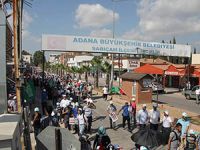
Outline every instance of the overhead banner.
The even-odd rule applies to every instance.
[[[146,55],[167,56],[173,56],[186,57],[190,57],[191,53],[191,46],[189,45],[169,44],[165,43],[149,42],[145,42],[133,40],[114,39],[112,38],[101,38],[82,36],[72,36],[66,35],[68,36],[56,35],[43,35],[42,38],[42,50],[51,51],[70,51],[81,52],[102,53],[112,53],[133,54],[142,54]]]

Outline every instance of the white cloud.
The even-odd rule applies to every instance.
[[[91,28],[89,27],[97,28],[102,27],[109,24],[113,22],[113,14],[112,10],[110,10],[106,8],[99,4],[80,4],[76,11],[75,19],[78,26],[78,27],[83,28]],[[117,13],[115,13],[115,20],[118,20],[119,18],[119,14]]]
[[[157,39],[162,37],[178,35],[187,35],[192,34],[198,32],[200,32],[200,15],[199,11],[200,5],[200,0],[146,0],[141,0],[138,5],[137,13],[139,17],[140,20],[137,26],[130,31],[126,33],[122,36],[126,38],[151,39]]]
[[[103,29],[99,29],[91,31],[90,36],[97,37],[107,37],[111,38],[112,36],[112,31],[108,29],[104,28]]]

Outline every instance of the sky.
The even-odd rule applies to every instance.
[[[189,44],[198,49],[199,51],[200,47],[200,0],[34,0],[30,0],[32,7],[25,6],[23,16],[23,49],[33,54],[37,50],[41,50],[41,40],[42,34],[76,35],[102,37],[108,37],[112,38],[113,34],[113,20],[115,20],[114,33],[115,38],[131,39],[152,42],[160,42],[163,40],[167,43],[175,37],[177,44]],[[115,14],[113,18],[113,9]]]

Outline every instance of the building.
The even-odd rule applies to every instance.
[[[192,59],[191,63],[194,65],[200,65],[200,54],[192,54]]]
[[[23,61],[30,64],[32,59],[32,55],[31,54],[27,55],[23,55],[22,53],[22,57]]]
[[[50,54],[49,58],[49,62],[53,64],[59,63],[59,56],[61,55],[55,54]]]
[[[122,98],[125,100],[129,101],[133,98],[135,98],[136,102],[139,103],[150,103],[152,100],[152,90],[148,85],[148,84],[150,80],[150,83],[153,78],[152,76],[148,74],[144,74],[131,72],[126,72],[119,77],[122,78],[122,85],[121,89],[122,89],[124,93]]]
[[[84,65],[88,65],[92,63],[91,62],[94,56],[84,55],[80,56],[76,56],[68,59],[67,64],[69,67],[75,66],[79,67],[78,66]]]
[[[139,73],[151,74],[155,79],[157,82],[162,83],[164,87],[181,88],[185,87],[186,84],[189,80],[192,86],[200,84],[200,65],[194,65],[176,64],[146,64],[134,70],[134,72]]]

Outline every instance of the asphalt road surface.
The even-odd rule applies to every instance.
[[[158,99],[159,102],[167,104],[170,106],[171,106],[187,110],[188,111],[193,112],[199,114],[200,114],[200,105],[198,105],[194,102],[196,102],[195,99],[189,100],[188,100],[180,93],[175,93],[171,94],[159,94]],[[156,95],[153,95],[153,100],[156,100]]]

